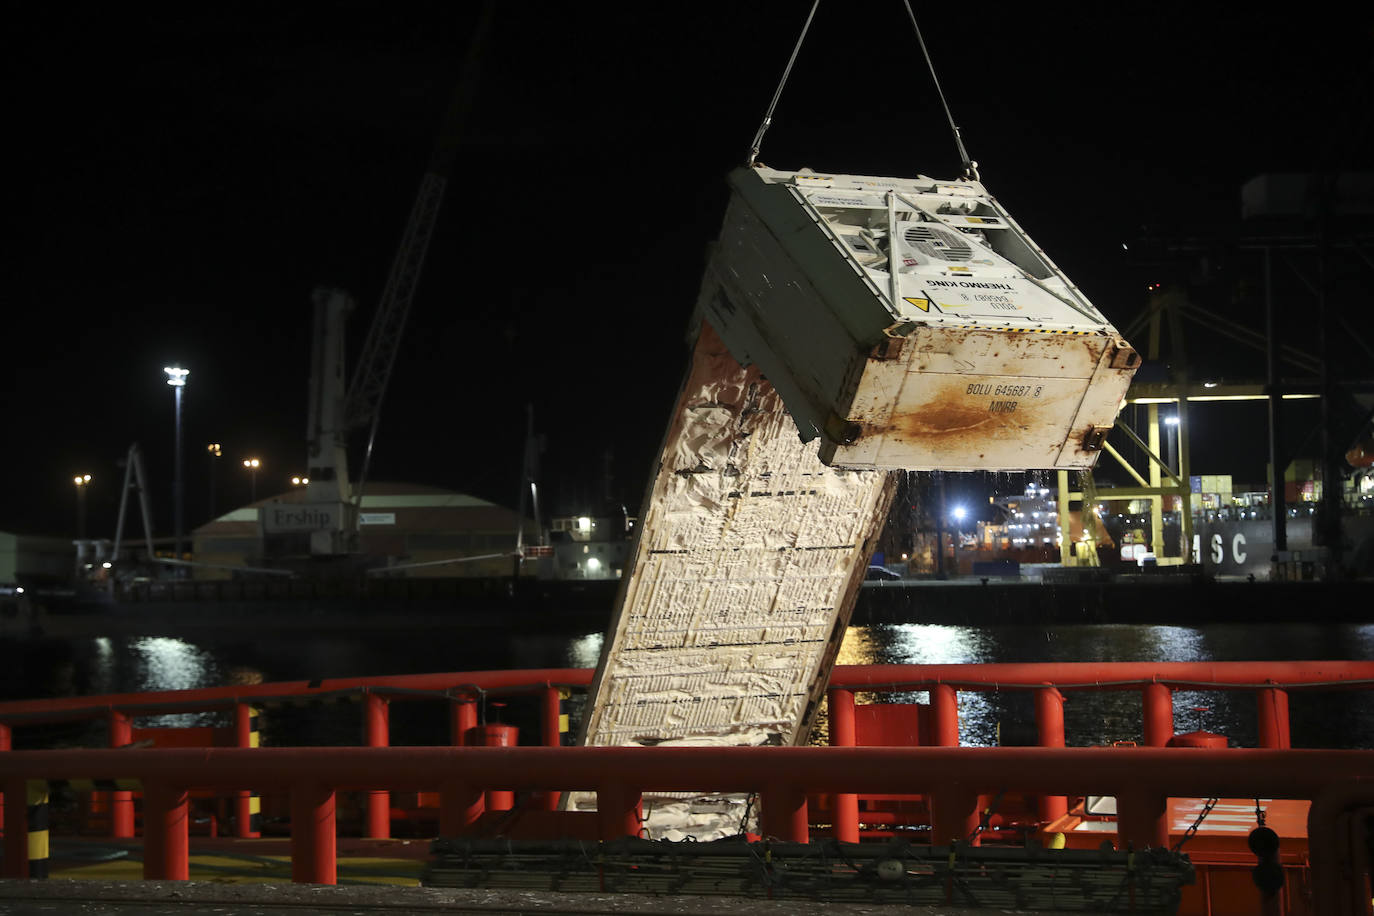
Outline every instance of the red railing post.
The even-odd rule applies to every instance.
[[[495,723],[489,723],[478,728],[481,746],[492,747],[518,747],[518,727]],[[515,800],[515,791],[507,789],[498,789],[487,787],[485,795],[485,806],[487,811],[507,811],[514,808]]]
[[[11,726],[5,723],[0,723],[0,752],[10,751],[12,747],[12,733]],[[0,834],[4,834],[5,828],[4,814],[5,806],[5,795],[3,791],[4,786],[0,786]]]
[[[979,794],[961,790],[955,786],[941,788],[937,793],[933,793],[929,801],[931,821],[931,844],[943,846],[967,840],[978,826]]]
[[[479,819],[484,810],[484,793],[482,789],[458,780],[450,780],[441,785],[439,834],[445,837],[456,837],[466,832],[468,828]]]
[[[853,747],[857,742],[854,691],[833,688],[828,691],[829,732],[830,744],[834,746]],[[853,793],[837,793],[831,797],[833,836],[837,841],[855,843],[859,842],[858,795]]]
[[[471,730],[477,726],[477,704],[472,696],[461,696],[453,699],[450,705],[450,744],[454,746],[462,746],[468,744]]]
[[[1174,734],[1173,704],[1172,689],[1168,685],[1157,682],[1149,682],[1142,687],[1143,707],[1143,745],[1154,747],[1165,747]]]
[[[1131,790],[1118,793],[1116,797],[1119,846],[1131,846],[1138,851],[1147,847],[1166,848],[1169,843],[1166,798],[1146,790]]]
[[[260,830],[257,821],[260,817],[260,798],[251,789],[235,790],[235,836],[239,838],[260,838]],[[234,714],[235,746],[243,748],[259,747],[259,738],[256,710],[245,703],[235,703]]]
[[[368,747],[389,747],[389,706],[385,697],[370,690],[364,693],[365,738]],[[388,790],[374,790],[366,791],[366,837],[386,840],[390,835],[390,794]]]
[[[1064,718],[1063,708],[1064,696],[1055,686],[1047,684],[1035,691],[1035,707],[1039,745],[1043,747],[1065,747]],[[1068,813],[1067,798],[1063,796],[1041,796],[1038,801],[1038,815],[1042,824],[1053,822]]]
[[[445,791],[441,796],[441,831],[448,836],[456,836],[477,820],[485,810],[485,792],[467,785],[455,783],[454,792]],[[472,696],[464,695],[453,698],[450,704],[450,743],[454,746],[464,746],[469,744],[477,726],[478,712],[477,704]],[[471,791],[477,791],[475,800],[467,794]]]
[[[111,838],[132,838],[135,834],[135,814],[132,791],[118,790],[108,793],[109,800],[110,834]],[[107,715],[109,747],[115,749],[124,747],[132,743],[132,717],[115,709],[110,709]]]
[[[3,857],[0,861],[0,878],[26,879],[29,875],[28,853],[27,787],[24,778],[6,780],[3,786],[4,791],[9,800],[4,812],[4,824]]]
[[[1287,691],[1278,687],[1267,687],[1257,690],[1258,726],[1260,748],[1277,749],[1291,749],[1289,717],[1289,704]]]
[[[930,706],[933,718],[932,729],[932,739],[935,746],[955,747],[959,745],[959,720],[957,690],[948,684],[937,684],[929,689]]]
[[[186,790],[159,784],[151,784],[143,787],[144,854],[143,875],[145,880],[189,880],[188,795]]]
[[[314,783],[298,783],[291,787],[291,839],[292,881],[298,883],[337,884],[335,793],[333,789]]]
[[[955,787],[940,787],[931,792],[927,800],[932,823],[932,844],[941,845],[968,837],[977,826],[977,796],[958,791]],[[937,684],[928,689],[932,716],[931,738],[934,746],[955,747],[959,746],[959,722],[957,689],[947,684]]]
[[[598,835],[601,840],[608,841],[628,836],[638,837],[642,820],[641,812],[642,796],[640,792],[620,786],[602,786],[597,789],[597,807]]]
[[[547,686],[542,690],[541,703],[541,723],[542,741],[545,746],[556,747],[561,746],[563,733],[562,692],[559,687]],[[560,796],[559,791],[549,790],[540,793],[539,804],[543,810],[557,810]]]
[[[760,795],[762,829],[765,836],[788,842],[807,843],[809,838],[807,802],[805,792],[795,786],[783,784],[772,784],[764,787]]]

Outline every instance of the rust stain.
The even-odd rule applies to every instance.
[[[938,440],[941,450],[967,450],[972,453],[985,448],[988,440],[1020,436],[1039,411],[1036,407],[1022,402],[1014,412],[996,413],[989,411],[989,397],[967,395],[967,379],[957,378],[931,389],[922,404],[894,416],[886,429],[866,429],[865,434],[884,434],[902,441]]]

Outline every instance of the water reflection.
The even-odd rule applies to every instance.
[[[133,665],[133,690],[137,692],[179,690],[219,685],[222,681],[222,673],[213,654],[183,640],[167,637],[148,637],[132,640],[129,644]],[[142,717],[139,724],[145,727],[182,727],[217,724],[218,719],[214,713],[182,713]]]
[[[1173,662],[1275,658],[1374,657],[1374,626],[1352,627],[1342,652],[1331,651],[1328,628],[1104,625],[975,628],[914,624],[891,624],[850,628],[837,657],[840,664],[969,664],[998,662],[1150,661]],[[1308,694],[1293,692],[1291,699],[1293,746],[1368,746],[1374,742],[1374,697],[1368,693]],[[1137,689],[1065,691],[1064,716],[1067,742],[1071,747],[1143,742],[1142,700]],[[1016,690],[959,691],[960,743],[975,746],[1034,743],[1037,739],[1032,694]],[[1234,746],[1257,746],[1256,702],[1253,692],[1180,689],[1174,693],[1174,732],[1207,731],[1226,735]],[[927,691],[858,694],[858,702],[928,703]],[[1313,720],[1338,723],[1345,729],[1336,735],[1313,726]],[[818,724],[818,740],[826,740],[825,720]]]
[[[599,660],[604,640],[604,633],[597,632],[570,640],[567,651],[567,666],[577,668],[595,668]]]
[[[985,631],[947,625],[917,624],[889,624],[871,627],[852,627],[847,631],[838,656],[839,664],[957,664],[988,661]],[[998,726],[1007,710],[989,694],[965,690],[958,693],[961,745],[986,746],[997,744]],[[860,703],[929,703],[928,691],[878,693],[856,692],[856,701]]]
[[[200,642],[160,637],[0,641],[0,699],[110,694],[308,679],[508,668],[595,667],[604,641],[602,632],[576,634],[488,631],[435,639],[435,634],[379,630],[370,633],[326,632],[231,635]],[[1374,625],[1208,625],[1192,627],[1114,624],[966,627],[905,623],[850,628],[839,651],[839,664],[913,663],[928,664],[1108,661],[1213,661],[1291,659],[1368,659],[1374,656]],[[1290,693],[1292,740],[1294,747],[1374,747],[1374,691]],[[1078,746],[1142,740],[1141,702],[1138,690],[1111,692],[1067,691],[1064,710],[1068,743]],[[1018,742],[1035,738],[1032,697],[1024,691],[961,691],[960,696],[961,742],[972,745]],[[1205,730],[1225,734],[1242,747],[1258,744],[1254,693],[1182,690],[1175,694],[1175,731]],[[361,740],[357,708],[346,706],[332,712],[342,726],[326,734],[320,710],[308,707],[263,710],[264,739],[275,744],[356,743]],[[397,743],[442,743],[448,739],[445,712],[398,704],[393,712]],[[42,742],[104,745],[103,723],[49,728]],[[138,726],[227,724],[210,714],[139,717]],[[860,696],[861,702],[926,701],[925,693]],[[405,732],[409,706],[434,734]],[[582,694],[571,703],[575,728],[580,720]],[[20,729],[15,740],[39,742]],[[824,719],[819,722],[817,740],[825,741]]]

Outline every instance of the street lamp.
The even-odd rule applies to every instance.
[[[250,503],[256,502],[256,476],[261,464],[260,459],[256,458],[243,459],[243,466],[250,471]]]
[[[1170,471],[1174,473],[1178,473],[1175,467],[1175,448],[1178,432],[1179,418],[1177,414],[1165,416],[1164,421],[1169,430],[1168,441],[1167,463]]]
[[[215,517],[215,472],[217,461],[222,455],[222,447],[220,443],[209,443],[206,448],[209,464],[209,517],[212,521]]]
[[[182,559],[183,547],[184,514],[183,509],[183,471],[181,426],[182,406],[182,394],[190,370],[177,366],[171,366],[163,369],[167,377],[167,384],[174,388],[175,440],[174,492],[174,543],[175,555],[178,560]]]
[[[85,491],[92,478],[90,474],[84,474],[74,476],[74,483],[76,487],[77,505],[77,540],[85,540],[86,532]]]
[[[968,514],[966,507],[957,504],[951,511],[951,516],[954,522],[954,529],[952,533],[952,557],[955,577],[959,575],[958,556],[959,543],[961,538],[962,523]]]

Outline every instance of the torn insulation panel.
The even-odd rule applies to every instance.
[[[634,557],[624,577],[618,606],[596,675],[581,740],[595,746],[699,745],[791,745],[805,742],[871,554],[887,514],[894,486],[887,472],[836,470],[819,461],[816,442],[803,443],[780,398],[756,367],[740,367],[710,326],[703,324],[643,512]]]

